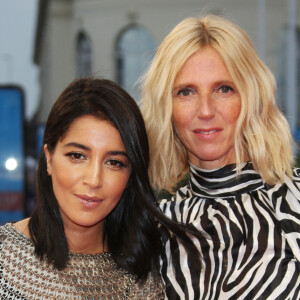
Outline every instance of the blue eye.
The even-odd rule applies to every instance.
[[[190,93],[190,91],[185,89],[180,91],[179,90],[178,95],[180,94],[184,96],[188,96]]]
[[[233,88],[227,85],[223,85],[219,87],[216,89],[222,93],[226,94],[234,90],[233,89]]]
[[[195,90],[191,88],[184,88],[182,89],[177,92],[177,96],[180,96],[181,95],[185,97],[190,96],[190,95],[195,93]]]

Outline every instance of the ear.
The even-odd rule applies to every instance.
[[[44,147],[44,151],[46,158],[47,167],[47,171],[48,175],[52,175],[52,157],[50,152],[49,152],[47,144],[45,144]]]

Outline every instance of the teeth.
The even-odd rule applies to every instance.
[[[213,131],[200,131],[200,133],[204,134],[208,134],[206,135],[211,134],[217,131],[215,130],[211,130]]]

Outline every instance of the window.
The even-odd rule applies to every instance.
[[[77,76],[80,77],[85,77],[91,74],[92,72],[92,55],[91,44],[90,40],[85,33],[81,32],[78,34],[77,43]]]
[[[154,41],[150,33],[144,27],[137,25],[130,25],[122,31],[117,40],[116,45],[116,81],[137,101],[139,100],[140,94],[138,87],[136,84],[139,77],[143,74],[153,57],[155,50],[155,46]]]

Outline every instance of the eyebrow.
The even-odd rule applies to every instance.
[[[65,147],[69,147],[71,146],[79,148],[86,150],[90,150],[90,148],[82,144],[80,144],[75,142],[71,142],[63,146]]]
[[[188,81],[184,82],[181,82],[176,85],[173,86],[173,89],[188,87],[192,87],[197,86],[197,83],[192,82]],[[214,84],[234,84],[233,80],[227,79],[219,79],[221,80],[217,80],[212,83]]]
[[[128,158],[128,156],[126,152],[122,151],[109,151],[108,153],[112,155],[122,155]]]
[[[63,146],[66,147],[71,147],[71,146],[86,150],[91,150],[90,148],[82,144],[74,142],[71,142]],[[126,152],[124,151],[120,151],[114,150],[116,151],[108,151],[108,154],[113,155],[122,155],[128,158],[128,156]]]

